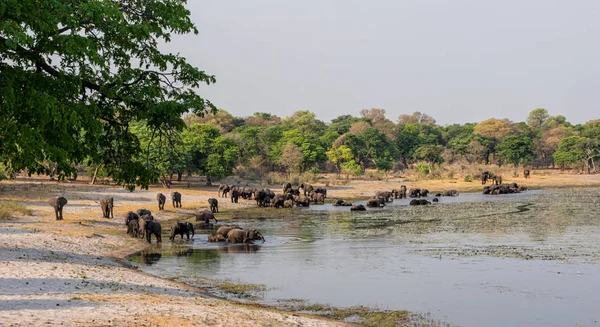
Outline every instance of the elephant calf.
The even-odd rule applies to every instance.
[[[285,200],[283,204],[283,208],[293,208],[294,204],[293,200]]]
[[[185,233],[188,240],[190,239],[190,231],[192,235],[192,239],[194,236],[194,227],[192,223],[188,222],[175,222],[171,227],[171,233],[170,240],[174,240],[175,236],[179,234],[183,240],[183,236]]]
[[[248,243],[254,240],[261,240],[265,241],[264,238],[260,232],[254,229],[250,230],[237,229],[233,228],[228,232],[227,237],[228,242],[233,243]]]
[[[218,200],[214,198],[209,198],[208,201],[210,208],[211,212],[213,213],[217,213],[219,212],[218,207]]]
[[[53,207],[55,212],[56,220],[63,220],[63,216],[62,211],[63,213],[63,208],[68,202],[66,198],[61,196],[50,199],[49,204]]]
[[[159,211],[162,210],[164,210],[164,206],[166,201],[166,196],[164,194],[160,193],[158,193],[156,199],[157,199]]]
[[[128,226],[127,234],[135,238],[139,237],[140,231],[139,220],[134,219],[129,221]]]
[[[177,192],[172,192],[171,195],[173,207],[177,208],[181,208],[182,207],[181,202],[181,193]]]
[[[106,218],[114,218],[113,210],[114,206],[114,202],[113,197],[104,197],[104,198],[100,200],[100,205],[103,213],[103,217]]]
[[[218,221],[215,217],[213,213],[210,211],[206,210],[201,212],[200,213],[195,215],[196,217],[196,221],[201,221],[205,223],[206,224],[210,223],[210,219],[214,219],[216,224]]]
[[[157,240],[157,244],[162,242],[161,232],[162,232],[160,223],[156,221],[145,221],[144,227],[144,231],[146,236],[147,243],[151,243],[151,236],[154,234]]]

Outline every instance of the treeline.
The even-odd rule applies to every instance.
[[[349,115],[340,116],[327,123],[320,121],[312,111],[298,111],[289,117],[283,118],[267,113],[256,113],[248,117],[235,117],[223,109],[202,117],[191,114],[183,116],[185,125],[166,134],[143,128],[144,124],[134,125],[134,132],[138,137],[144,154],[140,158],[158,174],[165,185],[173,178],[181,179],[183,174],[201,174],[209,179],[230,176],[236,168],[239,175],[243,170],[245,177],[258,178],[265,172],[280,172],[292,175],[307,172],[324,172],[358,176],[370,168],[385,172],[413,167],[428,175],[438,165],[455,163],[547,167],[572,168],[588,173],[596,172],[596,161],[600,153],[600,120],[595,120],[579,125],[570,124],[564,116],[550,116],[546,109],[534,109],[529,115],[526,122],[512,122],[506,119],[489,119],[482,122],[439,126],[434,118],[419,112],[400,116],[395,122],[386,117],[385,109],[360,110],[360,118]]]

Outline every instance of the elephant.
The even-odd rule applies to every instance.
[[[384,201],[387,202],[392,202],[393,195],[392,192],[384,191],[379,191],[381,192],[377,192],[375,196],[384,198]]]
[[[139,237],[140,229],[139,224],[139,220],[134,219],[134,220],[129,221],[128,225],[127,234],[135,238]]]
[[[481,175],[481,179],[482,185],[486,185],[487,183],[488,178],[489,180],[490,175],[491,174],[487,171],[483,171]]]
[[[452,189],[450,190],[446,190],[443,192],[443,196],[458,196],[459,194],[457,190]]]
[[[299,188],[303,189],[303,193],[305,197],[306,196],[311,192],[314,190],[312,185],[306,183],[302,183]]]
[[[407,187],[405,185],[401,185],[400,189],[400,193],[399,196],[402,200],[402,198],[406,198],[407,196]]]
[[[216,224],[219,221],[217,220],[212,212],[208,210],[206,210],[199,213],[200,214],[195,214],[196,220],[197,221],[201,221],[205,223],[205,224],[209,224],[211,219],[214,219]]]
[[[175,236],[179,234],[183,240],[183,236],[185,233],[188,240],[190,239],[190,231],[192,235],[192,239],[194,236],[194,227],[192,223],[188,222],[175,222],[171,227],[171,233],[170,240],[174,240]]]
[[[131,211],[129,211],[125,216],[124,222],[125,220],[125,225],[128,226],[130,221],[133,220],[139,220],[139,215]]]
[[[68,202],[66,198],[61,196],[59,196],[49,200],[49,204],[53,207],[55,212],[56,220],[63,220],[63,209],[64,207]]]
[[[428,205],[432,203],[424,199],[414,199],[410,201],[409,205]]]
[[[422,189],[420,192],[420,196],[423,197],[427,197],[429,192],[430,191],[426,189]]]
[[[352,203],[346,202],[346,201],[341,199],[337,199],[331,204],[334,206],[352,206]]]
[[[181,193],[177,192],[172,192],[171,195],[173,207],[177,208],[181,208],[182,207],[181,202]]]
[[[104,198],[100,200],[100,205],[103,213],[103,217],[106,218],[114,218],[113,210],[114,206],[114,204],[113,197],[104,197]]]
[[[247,243],[251,242],[255,240],[263,240],[264,243],[264,238],[260,232],[254,229],[253,230],[237,229],[231,229],[227,235],[227,241],[230,243]]]
[[[266,200],[269,197],[265,191],[264,190],[260,190],[256,192],[255,197],[256,202],[259,207],[263,206],[264,208]]]
[[[324,205],[325,199],[325,195],[322,193],[313,192],[311,197],[313,202],[316,203],[323,203]]]
[[[295,201],[287,199],[289,200],[285,200],[283,204],[283,208],[293,208],[294,204],[294,202]]]
[[[294,196],[299,196],[300,194],[300,192],[299,187],[291,186],[293,187],[289,190],[289,194],[293,195]]]
[[[273,199],[275,196],[275,194],[272,190],[268,189],[264,189],[264,191],[270,199]]]
[[[151,215],[151,211],[144,208],[140,209],[139,209],[136,211],[138,216]]]
[[[158,204],[159,211],[162,210],[164,210],[164,206],[166,201],[166,196],[164,194],[160,193],[158,193],[156,197]]]
[[[151,236],[154,234],[157,240],[157,244],[162,242],[161,233],[161,225],[159,222],[155,221],[145,221],[144,228],[146,239],[148,243],[151,243]]]
[[[351,211],[365,211],[367,210],[364,205],[360,204],[359,205],[355,205],[351,206]]]
[[[231,202],[234,203],[238,203],[239,197],[239,190],[237,188],[233,188],[231,191]]]
[[[218,207],[218,200],[214,198],[209,198],[208,201],[210,208],[211,212],[213,213],[217,213],[219,212]]]
[[[385,199],[382,197],[374,197],[367,200],[367,207],[384,207],[385,205]]]
[[[283,195],[276,195],[273,199],[271,203],[271,205],[275,208],[282,208],[284,205],[285,200],[285,196]]]
[[[220,184],[218,190],[218,197],[228,197],[228,194],[230,190],[230,187],[226,184]]]
[[[524,173],[523,174],[525,179],[531,178],[530,177],[530,170],[528,169],[524,169]]]
[[[483,189],[483,194],[492,194],[490,195],[506,194],[519,193],[522,191],[526,190],[527,188],[523,186],[520,186],[516,183],[512,183],[510,184],[505,184],[486,186]]]
[[[434,198],[432,201],[437,203],[438,201],[439,203],[439,199],[438,198]]]
[[[327,197],[327,189],[319,187],[315,189],[314,188],[314,192],[318,194],[322,194],[324,199]]]
[[[417,188],[415,189],[411,189],[409,192],[409,196],[412,198],[417,198],[421,196],[421,190]]]
[[[310,200],[309,198],[305,196],[300,195],[294,197],[294,202],[295,202],[297,206],[305,207],[309,207],[310,205]]]
[[[256,191],[256,189],[252,188],[245,188],[241,191],[240,195],[243,199],[252,200],[253,197]]]
[[[500,175],[496,175],[495,177],[494,175],[493,181],[495,185],[501,185],[502,183],[502,176]]]
[[[226,239],[223,235],[219,234],[209,234],[208,237],[208,242],[219,242],[226,241]]]
[[[220,235],[224,237],[226,237],[230,230],[235,229],[242,229],[238,226],[230,225],[225,225],[219,227],[216,232],[216,235]]]
[[[285,184],[284,182],[282,186],[283,190],[283,194],[288,193],[288,192],[292,187],[291,183],[287,182],[285,182]]]

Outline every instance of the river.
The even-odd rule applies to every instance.
[[[271,304],[283,299],[300,299],[343,307],[361,305],[385,309],[426,313],[441,321],[463,326],[600,326],[600,190],[596,188],[531,191],[518,194],[491,196],[467,193],[454,197],[441,197],[439,203],[429,206],[408,206],[408,200],[396,200],[385,208],[351,213],[347,207],[334,207],[329,204],[295,209],[266,209],[235,220],[237,225],[259,229],[267,240],[253,245],[232,245],[208,243],[205,235],[198,235],[191,241],[176,242],[185,249],[175,254],[157,254],[130,258],[144,271],[159,276],[178,279],[193,284],[196,276],[231,280],[247,283],[265,284],[268,288],[260,302]],[[169,247],[168,238],[162,248]]]

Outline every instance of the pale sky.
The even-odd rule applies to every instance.
[[[384,108],[388,117],[395,122],[400,114],[420,111],[431,115],[441,124],[474,122],[493,117],[522,121],[533,108],[544,107],[553,115],[561,114],[577,124],[600,116],[600,0],[511,0],[499,1],[477,0],[295,0],[188,0],[188,6],[200,35],[177,36],[165,49],[185,56],[195,65],[217,77],[217,84],[199,89],[200,93],[218,106],[237,116],[246,116],[260,110],[286,117],[295,111],[307,109],[315,112],[320,119],[327,121],[344,114],[358,115],[362,108]]]

